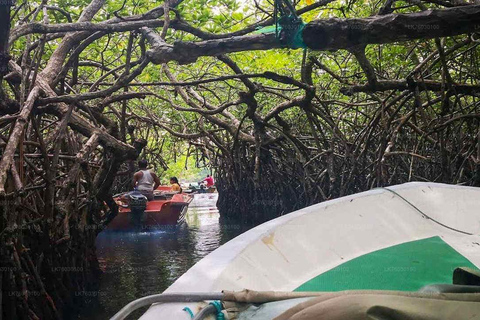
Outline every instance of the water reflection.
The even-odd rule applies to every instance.
[[[129,302],[142,296],[159,293],[165,289],[199,260],[225,242],[245,231],[249,228],[237,223],[219,223],[219,215],[218,210],[215,206],[216,198],[209,195],[203,195],[190,204],[186,218],[186,222],[180,226],[166,228],[150,232],[102,232],[97,238],[96,244],[99,263],[103,273],[101,279],[99,297],[97,305],[92,302],[79,319],[107,319]]]

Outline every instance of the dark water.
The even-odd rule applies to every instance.
[[[134,233],[102,232],[97,238],[97,253],[102,274],[99,291],[92,295],[91,300],[78,319],[108,319],[125,305],[131,301],[146,295],[160,293],[202,258],[225,242],[246,231],[249,227],[235,223],[220,223],[218,210],[215,206],[216,199],[202,194],[202,199],[196,199],[190,206],[185,223],[180,226],[149,232]],[[138,312],[133,318],[139,315],[143,312]]]

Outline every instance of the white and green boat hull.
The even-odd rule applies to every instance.
[[[222,246],[200,261],[164,292],[216,292],[224,290],[294,291],[390,290],[416,291],[426,285],[437,283],[451,283],[453,269],[460,267],[467,267],[473,269],[480,267],[480,189],[432,183],[410,183],[387,188],[377,189],[321,203],[286,215],[263,224],[241,235]],[[153,304],[141,318],[142,320],[165,319],[191,319],[184,306],[196,312],[206,304],[200,303]]]

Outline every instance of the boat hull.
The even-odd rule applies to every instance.
[[[378,189],[325,202],[291,213],[265,223],[252,229],[223,245],[200,261],[170,286],[164,293],[181,292],[219,292],[223,290],[241,291],[245,288],[260,291],[315,291],[380,290],[415,291],[426,285],[434,283],[451,283],[452,270],[457,267],[480,268],[480,188],[475,188],[429,183],[409,183],[403,185]],[[141,318],[142,320],[175,319],[191,319],[183,308],[188,307],[196,313],[205,303],[167,303],[153,305]]]
[[[143,229],[144,230],[160,228],[164,226],[175,226],[183,222],[189,205],[193,199],[192,196],[184,194],[173,195],[172,199],[166,200],[154,200],[148,202],[146,210],[142,212],[133,212],[128,208],[120,207],[117,216],[107,225],[107,230],[123,231]]]

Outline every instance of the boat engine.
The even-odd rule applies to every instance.
[[[131,218],[132,224],[136,227],[140,227],[142,222],[142,218],[146,208],[148,200],[144,195],[139,192],[133,192],[129,194],[128,195],[129,200],[129,204],[131,211]]]

